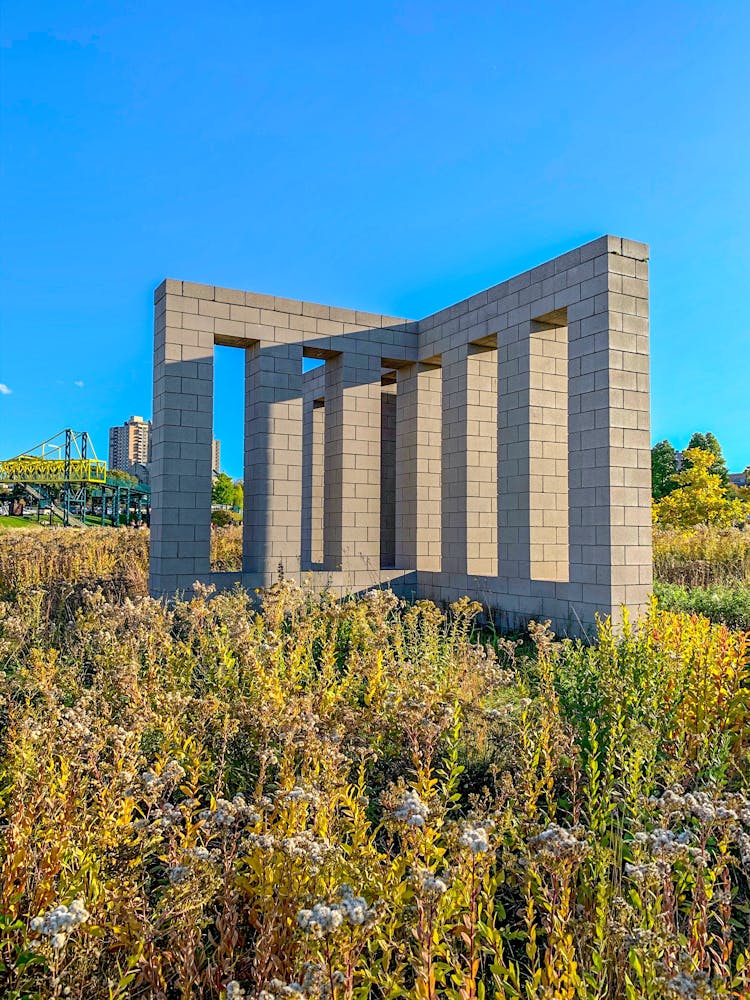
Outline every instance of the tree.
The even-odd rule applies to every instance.
[[[225,473],[220,473],[213,482],[212,491],[212,503],[219,505],[232,507],[233,503],[235,489],[235,485],[231,478]]]
[[[138,485],[139,481],[136,477],[123,470],[115,469],[107,469],[107,476],[111,479],[116,480],[124,486],[133,485]]]
[[[729,475],[727,466],[719,443],[713,433],[707,432],[706,437],[707,450],[711,452],[714,456],[714,463],[711,469],[712,473],[719,476],[724,486],[727,486],[729,482]]]
[[[725,487],[729,483],[728,471],[721,447],[717,439],[713,433],[709,432],[705,434],[697,432],[692,435],[683,458],[683,469],[690,466],[689,452],[698,449],[705,452],[710,453],[715,457],[711,470],[712,474],[718,475]]]
[[[242,481],[238,480],[234,485],[233,506],[242,510],[244,506],[244,489]]]
[[[711,524],[719,526],[727,526],[744,519],[748,512],[748,506],[740,500],[728,499],[720,477],[711,471],[716,459],[712,453],[701,448],[694,448],[686,450],[684,468],[673,477],[676,487],[670,494],[654,503],[654,518],[657,523],[674,527],[690,527],[700,524]]]
[[[658,500],[670,493],[678,485],[672,480],[677,471],[677,462],[675,449],[668,440],[663,440],[655,445],[652,449],[651,457],[652,469],[652,498]]]

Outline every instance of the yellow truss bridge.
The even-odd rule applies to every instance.
[[[133,515],[138,522],[149,508],[150,490],[148,486],[132,482],[123,483],[120,478],[108,474],[107,463],[97,458],[88,434],[66,429],[29,451],[0,462],[0,482],[26,494],[37,507],[37,520],[42,509],[50,509],[50,524],[54,514],[66,525],[73,524],[83,526],[96,520],[103,525],[109,520],[114,524],[129,524]]]
[[[21,483],[58,484],[72,483],[81,484],[102,484],[107,482],[107,463],[97,459],[89,435],[85,432],[78,433],[70,429],[65,430],[26,452],[8,460],[0,461],[0,482],[15,484]]]
[[[68,482],[98,484],[107,483],[107,467],[105,461],[94,459],[71,458],[71,460],[46,458],[28,455],[22,455],[15,458],[0,462],[0,481],[8,483],[29,483],[62,484]]]

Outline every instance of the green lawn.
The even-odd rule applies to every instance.
[[[0,516],[0,529],[6,528],[29,527],[37,527],[36,519],[14,516]]]

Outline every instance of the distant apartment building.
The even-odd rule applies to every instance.
[[[109,428],[109,467],[136,474],[134,466],[147,467],[151,457],[151,421],[145,421],[141,416],[132,415],[123,425]]]
[[[141,416],[133,415],[122,425],[109,428],[109,468],[119,469],[137,477],[142,482],[149,482],[149,464],[151,460],[151,422],[144,420]],[[221,451],[221,442],[215,438],[212,443],[212,470],[216,475],[220,471]]]

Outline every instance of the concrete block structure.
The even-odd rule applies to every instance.
[[[403,595],[448,602],[468,593],[511,623],[532,617],[551,618],[558,630],[576,634],[589,627],[597,612],[620,619],[623,606],[636,613],[645,603],[652,585],[649,400],[648,247],[642,243],[607,235],[418,321],[171,279],[165,280],[155,292],[154,412],[152,452],[151,592],[158,597],[188,590],[195,580],[254,588],[271,584],[280,574],[343,594],[388,584]],[[242,571],[235,574],[210,572],[211,443],[213,436],[213,346],[229,345],[245,352],[245,505]],[[305,357],[324,363],[306,372]]]

